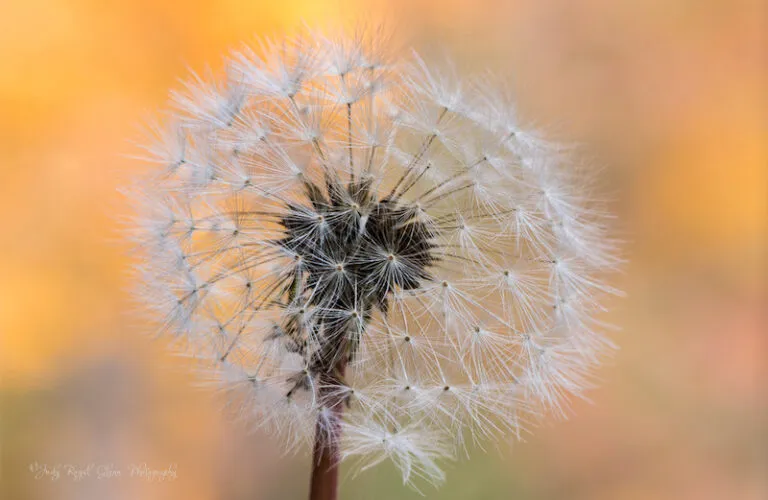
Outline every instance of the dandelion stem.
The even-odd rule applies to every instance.
[[[310,489],[309,500],[336,500],[338,497],[338,474],[339,462],[338,458],[339,444],[335,441],[324,443],[322,438],[316,437],[314,446],[313,457],[313,466]],[[316,436],[320,434],[322,424],[318,423],[316,429]],[[341,414],[341,408],[339,408],[337,413]]]
[[[330,419],[323,415],[319,415],[316,425],[312,461],[312,472],[310,486],[309,500],[338,500],[338,477],[340,457],[341,422],[344,403],[343,398],[335,396],[335,400],[326,402],[332,414]],[[320,389],[321,395],[329,399],[339,392],[330,385]],[[347,360],[343,359],[337,365],[336,370],[338,378],[343,378]]]

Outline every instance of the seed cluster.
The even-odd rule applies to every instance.
[[[133,225],[142,261],[136,266],[138,293],[162,331],[195,359],[202,380],[222,390],[230,405],[257,427],[283,437],[287,450],[304,449],[320,440],[339,452],[336,459],[358,458],[373,465],[389,458],[401,468],[406,483],[420,477],[437,483],[445,477],[437,461],[467,451],[468,444],[521,435],[548,413],[567,414],[569,398],[591,388],[590,374],[613,346],[603,333],[604,296],[620,294],[603,279],[621,264],[607,214],[587,164],[575,161],[576,154],[521,123],[512,101],[486,78],[464,82],[454,71],[431,68],[417,56],[402,60],[388,54],[385,39],[368,34],[350,39],[312,35],[241,50],[228,61],[225,78],[192,78],[172,99],[175,109],[164,124],[153,126],[144,157],[159,166],[134,191],[138,214]]]
[[[290,204],[280,222],[286,235],[275,243],[296,256],[292,277],[285,287],[283,307],[287,309],[296,304],[303,304],[294,314],[288,314],[280,330],[294,340],[297,351],[303,354],[309,349],[314,349],[309,364],[311,372],[319,374],[333,373],[338,363],[352,361],[374,307],[386,314],[388,310],[388,296],[397,290],[413,290],[418,288],[422,281],[430,279],[428,268],[438,260],[433,254],[436,226],[419,220],[419,208],[399,202],[393,195],[378,200],[371,191],[371,179],[351,180],[345,184],[339,178],[327,177],[324,190],[309,181],[304,187],[311,207]],[[317,311],[313,322],[306,326],[298,317],[306,314],[309,307]],[[339,320],[335,311],[350,311],[348,318]]]

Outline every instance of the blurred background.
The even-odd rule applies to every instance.
[[[452,55],[463,72],[476,73],[489,67],[508,78],[526,117],[537,123],[553,124],[560,135],[585,142],[606,167],[605,178],[614,192],[630,263],[616,282],[629,296],[615,304],[611,319],[624,328],[615,338],[622,350],[600,371],[601,385],[567,422],[551,422],[521,443],[503,443],[448,466],[447,485],[423,491],[428,499],[568,500],[755,500],[768,498],[768,299],[766,295],[768,211],[767,8],[761,0],[512,0],[302,0],[134,1],[72,0],[0,0],[0,497],[4,499],[191,499],[254,500],[306,498],[309,458],[280,456],[276,442],[224,417],[214,396],[193,388],[184,361],[169,355],[163,342],[150,340],[133,314],[129,292],[127,245],[120,239],[119,224],[128,207],[117,191],[140,168],[129,157],[141,123],[159,109],[190,68],[220,67],[223,54],[241,42],[302,27],[351,26],[357,21],[384,21],[405,46],[413,46],[428,58]],[[395,469],[387,465],[343,480],[342,499],[422,498],[401,485]],[[123,470],[122,478],[66,477],[55,480],[43,469],[57,464]],[[164,482],[129,473],[134,470],[169,470]]]

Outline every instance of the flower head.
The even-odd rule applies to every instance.
[[[602,209],[593,199],[584,170],[571,161],[568,151],[524,127],[508,99],[485,82],[459,81],[455,71],[437,71],[417,56],[401,61],[385,53],[379,40],[305,37],[243,50],[232,57],[223,80],[209,82],[196,76],[172,97],[176,110],[166,128],[155,128],[157,140],[144,149],[162,168],[139,188],[136,228],[144,260],[140,268],[141,296],[160,319],[163,331],[186,344],[203,365],[202,372],[239,397],[240,411],[256,425],[281,434],[290,449],[319,439],[339,450],[336,458],[361,457],[375,463],[390,457],[401,467],[405,481],[419,475],[435,481],[444,477],[437,462],[463,449],[468,438],[480,441],[519,433],[547,411],[564,412],[569,394],[580,395],[589,385],[589,373],[610,343],[599,334],[600,296],[618,292],[600,281],[600,276],[618,263]]]

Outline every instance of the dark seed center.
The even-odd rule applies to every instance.
[[[296,263],[286,281],[283,291],[286,307],[294,302],[316,306],[310,326],[287,317],[283,329],[299,346],[298,350],[309,352],[312,371],[330,373],[339,359],[352,359],[360,342],[360,323],[365,324],[376,308],[386,315],[390,295],[398,290],[414,290],[430,277],[428,269],[437,262],[435,237],[437,228],[421,219],[419,206],[392,199],[377,199],[371,191],[370,179],[343,184],[337,179],[327,178],[322,187],[305,180],[306,204],[288,204],[287,213],[281,220],[284,236],[275,242],[294,255]],[[356,311],[344,320],[340,320],[337,311]],[[396,258],[401,272],[392,272],[391,264]]]

